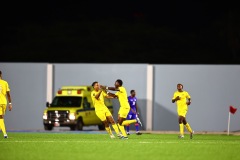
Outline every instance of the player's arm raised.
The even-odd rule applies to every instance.
[[[103,85],[99,86],[102,88],[100,89],[106,90],[119,91],[121,91],[117,88],[113,87],[101,86]]]
[[[114,98],[118,98],[118,96],[113,93],[109,92],[106,92],[108,96]]]

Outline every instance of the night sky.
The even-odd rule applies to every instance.
[[[228,2],[196,2],[186,1],[168,2],[126,1],[104,1],[90,0],[82,2],[66,1],[65,2],[55,1],[43,2],[45,1],[23,2],[5,2],[1,11],[2,29],[2,42],[0,48],[0,62],[39,62],[62,63],[146,63],[169,64],[240,64],[240,11],[236,4]]]

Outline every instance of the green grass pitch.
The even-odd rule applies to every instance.
[[[128,140],[123,140],[116,138],[112,139],[104,132],[99,134],[82,132],[61,132],[57,133],[53,132],[8,132],[9,137],[8,139],[0,138],[0,160],[111,160],[166,160],[240,160],[240,136],[234,135],[221,135],[199,134],[195,134],[193,139],[189,139],[189,135],[185,135],[185,139],[178,139],[176,134],[147,134],[147,133],[140,135],[130,134]]]

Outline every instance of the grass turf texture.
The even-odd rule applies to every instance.
[[[189,139],[189,135],[185,135],[185,139],[178,139],[176,134],[143,134],[139,136],[134,134],[129,135],[129,140],[112,139],[106,134],[90,134],[78,132],[71,133],[53,133],[49,132],[37,133],[8,132],[9,138],[7,139],[0,138],[0,160],[77,160],[106,160],[110,159],[115,160],[122,160],[126,159],[133,160],[154,160],[158,159],[167,160],[204,160],[235,160],[240,159],[239,150],[240,152],[240,136],[230,135],[200,135],[195,134],[193,139]]]

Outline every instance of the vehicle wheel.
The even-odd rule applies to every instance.
[[[105,126],[102,124],[103,125],[98,125],[99,130],[105,130]]]
[[[53,128],[53,126],[49,125],[44,125],[44,129],[47,130],[52,130]]]
[[[77,130],[83,130],[83,124],[82,119],[78,119],[76,127]]]

